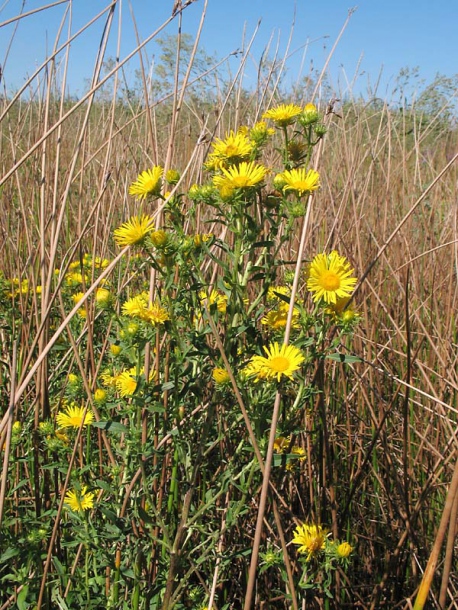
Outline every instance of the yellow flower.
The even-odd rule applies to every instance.
[[[72,295],[71,298],[75,305],[84,297],[84,293],[80,291]],[[86,318],[87,316],[87,309],[85,304],[82,304],[79,308],[77,312],[78,315],[82,318]]]
[[[300,350],[294,346],[284,344],[280,346],[276,341],[268,347],[264,346],[264,350],[267,357],[259,356],[254,356],[246,368],[245,371],[248,376],[255,376],[257,381],[263,379],[280,381],[283,375],[291,379],[294,372],[298,370],[305,359]]]
[[[145,321],[149,322],[154,325],[159,325],[165,322],[170,319],[170,317],[166,309],[161,306],[158,302],[154,302],[149,304],[147,308],[142,312],[141,318]]]
[[[122,308],[122,313],[127,316],[135,318],[141,318],[142,314],[147,306],[147,302],[148,298],[145,292],[128,299],[123,305]]]
[[[103,404],[106,402],[107,398],[107,393],[104,389],[100,388],[97,388],[94,394],[94,402],[98,404]]]
[[[71,286],[75,286],[83,283],[83,279],[86,283],[88,279],[86,275],[84,275],[80,272],[70,272],[65,275],[65,280],[67,285]]]
[[[267,293],[267,298],[270,302],[275,300],[283,302],[279,295],[283,295],[284,296],[289,297],[291,293],[291,288],[288,286],[270,286]]]
[[[262,145],[266,141],[268,137],[273,135],[275,132],[275,130],[271,128],[268,128],[267,123],[261,121],[257,122],[250,132],[250,136],[254,143],[258,146]]]
[[[110,305],[112,298],[111,292],[108,289],[104,288],[99,288],[96,290],[95,299],[96,303],[99,307],[104,308],[108,307]]]
[[[77,386],[80,384],[80,380],[78,376],[74,374],[70,373],[68,376],[68,384],[72,386]]]
[[[127,397],[133,395],[137,387],[136,372],[135,368],[128,371],[123,372],[117,376],[115,384],[116,384],[116,388],[122,397]]]
[[[161,189],[162,183],[163,168],[159,166],[154,166],[154,167],[145,171],[141,172],[137,178],[137,181],[133,182],[129,188],[129,194],[136,196],[137,199],[145,199],[150,195],[155,196],[159,195]]]
[[[87,486],[82,486],[81,491],[75,490],[70,490],[66,492],[64,504],[68,506],[72,510],[76,512],[81,512],[93,508],[94,504],[94,500],[95,494],[91,492],[87,492]]]
[[[284,127],[294,123],[295,119],[302,111],[302,107],[292,104],[283,104],[271,109],[263,114],[263,118],[267,118],[273,120],[275,124],[280,127]]]
[[[275,439],[273,448],[276,453],[283,453],[288,449],[290,442],[290,438],[288,437],[284,437],[280,436]]]
[[[347,542],[341,542],[337,547],[336,552],[339,557],[344,559],[348,557],[351,553],[353,551],[353,547]]]
[[[322,299],[327,303],[335,304],[338,299],[350,296],[358,280],[351,276],[354,271],[345,257],[339,255],[336,251],[332,251],[328,256],[326,253],[319,254],[313,259],[308,270],[307,289],[313,293],[313,300],[316,301]]]
[[[199,294],[199,298],[202,304],[206,302],[208,307],[210,308],[214,305],[216,305],[217,309],[220,313],[225,313],[227,306],[227,296],[218,292],[213,289],[209,296],[206,291],[201,291]]]
[[[326,540],[328,533],[320,525],[304,524],[296,528],[292,542],[297,545],[299,545],[298,552],[300,554],[307,554],[306,561],[308,561],[320,553],[325,548]]]
[[[65,445],[68,445],[70,441],[69,437],[64,433],[58,430],[56,430],[55,433],[56,438]]]
[[[111,355],[115,357],[119,355],[121,353],[122,349],[120,345],[115,344],[111,344],[110,347],[110,351]]]
[[[291,471],[293,471],[296,464],[296,460],[300,461],[298,462],[303,462],[306,458],[306,454],[305,450],[301,447],[300,447],[296,445],[291,448],[291,452],[290,453],[295,456],[294,458],[290,458],[290,460],[286,466],[286,470]]]
[[[142,293],[134,297],[125,302],[122,308],[123,314],[127,316],[140,319],[152,323],[153,325],[157,324],[161,324],[170,319],[168,312],[157,302],[148,304],[148,297],[146,293]]]
[[[301,196],[303,193],[312,191],[318,189],[320,185],[319,182],[319,174],[315,170],[311,169],[306,172],[305,168],[298,169],[286,170],[281,174],[284,184],[283,189],[296,191]]]
[[[176,185],[180,179],[180,174],[177,170],[171,169],[169,170],[168,170],[165,177],[166,181],[169,185]]]
[[[304,108],[303,112],[299,120],[299,121],[303,126],[307,126],[317,122],[319,117],[318,111],[316,107],[313,103],[308,103]]]
[[[351,297],[343,297],[337,299],[336,303],[331,304],[327,309],[326,307],[326,312],[333,316],[337,321],[346,324],[359,320],[360,316],[358,312],[354,307],[353,302],[348,305]]]
[[[166,231],[162,229],[158,229],[158,230],[153,231],[150,236],[151,241],[153,245],[157,248],[161,248],[165,246],[167,244],[168,240],[168,235]]]
[[[248,188],[253,187],[262,182],[267,172],[267,168],[254,162],[242,162],[237,166],[233,166],[228,169],[222,168],[223,175],[218,175],[213,177],[213,184],[220,189],[225,189]]]
[[[105,371],[107,372],[102,373],[101,378],[102,382],[105,387],[109,387],[116,388],[116,384],[119,376],[119,374],[115,374],[113,375],[109,372]]]
[[[203,243],[206,243],[212,240],[214,236],[213,235],[212,233],[204,234],[197,233],[193,237],[194,246],[197,248],[201,247]]]
[[[261,323],[269,327],[270,329],[275,330],[281,329],[286,327],[287,320],[289,308],[288,304],[284,302],[280,302],[277,309],[269,311],[261,320]],[[293,308],[292,321],[292,328],[299,328],[299,319],[300,313],[297,308]]]
[[[90,409],[85,410],[85,407],[79,407],[75,404],[67,406],[66,411],[58,414],[56,418],[56,421],[59,428],[71,427],[78,428],[83,427],[92,423],[94,419],[94,415]]]
[[[154,228],[154,223],[153,218],[147,215],[141,216],[134,216],[130,218],[130,220],[123,224],[114,231],[114,238],[118,246],[122,247],[140,244],[144,241],[148,234],[152,232]]]
[[[230,378],[229,374],[226,369],[217,367],[218,368],[214,368],[212,372],[212,376],[217,385],[223,385],[229,383],[230,379]]]
[[[104,258],[105,259],[101,259],[101,257],[97,256],[94,259],[94,264],[95,268],[105,269],[109,264],[109,260]]]
[[[240,132],[235,133],[231,130],[224,140],[217,138],[212,145],[213,149],[206,164],[207,169],[213,170],[222,168],[222,167],[245,160],[249,158],[253,148],[249,139],[244,133]]]
[[[123,372],[116,376],[115,381],[115,385],[118,392],[120,393],[121,397],[127,397],[132,396],[135,392],[137,388],[138,382],[138,377],[144,374],[144,367],[139,371],[139,375],[137,376],[137,367],[132,367],[132,368]],[[155,378],[157,374],[155,370],[150,371],[149,379],[150,381]]]

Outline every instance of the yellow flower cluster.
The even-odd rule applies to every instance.
[[[142,293],[131,298],[122,305],[122,313],[126,316],[143,321],[148,322],[154,325],[158,325],[163,324],[170,319],[169,315],[166,309],[161,306],[158,302],[150,302],[147,293]]]

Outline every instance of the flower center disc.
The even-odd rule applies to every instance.
[[[270,368],[275,371],[278,372],[282,372],[288,369],[290,365],[290,363],[288,359],[282,356],[276,356],[270,360]]]
[[[309,190],[310,186],[310,183],[306,181],[298,180],[297,182],[296,180],[293,184],[294,189],[300,191],[304,191]]]
[[[321,278],[321,285],[324,289],[329,291],[333,291],[337,290],[340,286],[340,280],[339,276],[335,273],[330,271],[326,271],[328,272],[323,273]]]

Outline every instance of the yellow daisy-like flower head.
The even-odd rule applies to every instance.
[[[299,349],[292,345],[279,345],[278,342],[273,342],[269,347],[263,346],[267,357],[259,356],[254,356],[246,368],[246,372],[249,377],[253,376],[258,380],[264,379],[271,380],[275,379],[279,382],[283,376],[292,379],[294,372],[298,370],[305,359],[303,355]]]
[[[220,385],[224,385],[229,383],[230,382],[230,378],[229,374],[226,369],[217,367],[218,368],[214,368],[212,372],[212,376],[216,384]]]
[[[101,379],[104,386],[110,388],[116,388],[116,383],[119,376],[120,375],[116,374],[112,375],[109,371],[105,371],[105,372],[101,374]]]
[[[348,558],[352,551],[353,551],[353,547],[347,542],[342,542],[337,546],[336,551],[338,557],[344,559]]]
[[[286,465],[286,470],[293,471],[297,465],[297,462],[302,463],[306,458],[306,454],[305,450],[301,447],[294,445],[291,449],[291,457],[288,459],[290,460]]]
[[[125,371],[118,375],[115,382],[116,388],[122,397],[128,397],[133,395],[137,387],[136,370],[137,369],[133,368],[128,371]]]
[[[161,306],[158,302],[150,303],[148,305],[148,296],[146,293],[142,293],[134,297],[125,302],[122,308],[122,313],[127,316],[149,322],[155,325],[161,324],[170,319],[170,317],[166,309]]]
[[[80,378],[76,375],[72,373],[71,372],[68,376],[68,381],[69,385],[73,386],[73,387],[81,385],[80,384]]]
[[[357,282],[357,278],[351,277],[354,271],[346,258],[333,251],[328,255],[325,253],[318,254],[311,262],[308,272],[307,287],[309,291],[313,293],[313,300],[316,301],[322,300],[329,304],[335,304],[339,299],[351,296],[351,294]]]
[[[261,121],[256,123],[254,127],[250,131],[250,137],[256,146],[259,146],[265,143],[269,136],[272,136],[276,131],[272,128],[268,128],[267,123]]]
[[[317,122],[319,117],[318,111],[316,107],[313,103],[308,103],[304,108],[303,112],[299,119],[299,121],[304,127],[312,124]]]
[[[262,182],[267,172],[267,168],[254,162],[242,162],[237,166],[233,166],[228,169],[222,168],[223,175],[218,175],[213,177],[213,182],[215,186],[221,190],[228,189],[233,189],[250,188],[255,186]]]
[[[280,127],[284,127],[289,125],[295,122],[296,118],[300,115],[302,111],[302,107],[292,104],[282,104],[278,106],[269,110],[263,114],[263,118],[271,119],[276,125]]]
[[[100,388],[95,389],[94,398],[94,402],[101,405],[105,404],[105,403],[107,399],[107,393],[104,389]]]
[[[171,169],[167,171],[165,178],[167,183],[172,186],[176,185],[179,181],[181,176],[179,172],[175,169]]]
[[[319,173],[312,169],[306,171],[304,167],[299,169],[285,170],[281,175],[284,182],[283,190],[292,190],[297,192],[301,197],[304,193],[314,191],[320,187],[319,178]]]
[[[151,240],[151,241],[156,248],[162,248],[166,246],[169,240],[169,236],[167,232],[162,229],[160,229],[153,231],[150,236]]]
[[[114,238],[118,246],[123,247],[125,246],[140,245],[144,242],[145,238],[154,230],[154,223],[153,218],[147,215],[141,216],[134,216],[130,218],[130,220],[124,223],[114,231]]]
[[[270,301],[277,301],[286,302],[281,299],[279,295],[283,295],[284,296],[289,297],[291,293],[291,287],[283,285],[277,286],[270,286],[267,293],[267,299]]]
[[[77,428],[83,427],[92,423],[94,419],[94,415],[90,409],[85,409],[84,407],[80,407],[74,404],[70,404],[64,412],[57,414],[56,421],[59,428],[64,428],[68,427]]]
[[[121,397],[129,397],[133,395],[137,389],[139,377],[145,373],[144,368],[139,371],[137,376],[137,367],[133,367],[128,370],[125,370],[114,378],[114,384]],[[149,382],[157,378],[157,371],[151,369],[149,376]]]
[[[338,298],[336,302],[328,306],[325,311],[334,317],[336,321],[341,323],[345,325],[350,325],[359,321],[360,317],[361,317],[359,313],[355,308],[353,302],[349,304],[350,297],[346,297],[342,298]]]
[[[287,451],[291,441],[290,437],[284,437],[280,436],[275,439],[273,448],[275,453],[283,453]]]
[[[117,357],[121,353],[122,349],[121,345],[115,344],[114,343],[110,345],[110,352],[113,357]]]
[[[142,293],[133,297],[129,299],[123,304],[122,309],[122,314],[134,318],[142,318],[143,314],[147,307],[148,299],[146,294]]]
[[[161,306],[158,302],[153,302],[155,303],[150,303],[148,307],[144,311],[142,315],[142,319],[154,325],[158,325],[163,324],[170,319],[170,317],[166,309]]]
[[[70,272],[65,275],[65,281],[67,285],[71,286],[75,286],[79,285],[83,283],[83,279],[86,282],[88,279],[86,275],[85,274],[84,278],[81,272],[76,272],[72,271],[74,272]]]
[[[136,198],[140,200],[145,199],[149,196],[155,196],[159,195],[162,185],[163,168],[159,166],[154,166],[154,167],[140,173],[136,181],[132,183],[129,189],[129,194],[136,196]]]
[[[224,140],[217,138],[212,145],[213,149],[205,166],[211,170],[219,169],[226,166],[243,161],[249,158],[252,152],[253,148],[252,144],[246,134],[240,131],[236,133],[232,130],[226,136]]]
[[[94,502],[95,494],[91,492],[87,492],[87,486],[82,486],[81,490],[70,490],[66,492],[64,504],[68,507],[75,512],[80,512],[85,511],[90,509],[94,507]]]
[[[204,291],[199,292],[199,299],[203,305],[206,301],[209,308],[210,308],[215,304],[217,309],[220,313],[225,313],[227,306],[227,296],[218,292],[218,291],[213,289],[209,295]]]
[[[97,306],[103,309],[110,306],[112,300],[112,296],[111,292],[107,289],[103,287],[96,290],[95,299]]]
[[[310,559],[316,556],[325,548],[328,532],[319,525],[309,524],[304,524],[296,528],[292,542],[299,546],[298,551],[299,554],[307,554],[306,561],[310,561]]]
[[[282,329],[286,327],[287,320],[288,316],[289,306],[286,302],[281,302],[276,309],[270,311],[262,318],[261,323],[269,327],[270,329],[275,330]],[[292,328],[299,328],[299,319],[300,313],[298,309],[294,307],[292,317]]]

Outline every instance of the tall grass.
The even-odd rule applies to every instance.
[[[231,369],[237,357],[235,335],[203,307],[204,329],[181,328],[189,349],[178,358],[178,347],[158,332],[150,337],[141,353],[142,367],[163,371],[162,389],[150,388],[144,374],[146,403],[123,403],[118,395],[106,407],[95,400],[125,299],[142,289],[177,301],[196,288],[182,278],[178,259],[166,283],[144,255],[136,257],[115,247],[112,230],[144,208],[127,193],[138,173],[155,164],[178,169],[181,176],[172,193],[185,193],[172,213],[162,200],[151,211],[160,225],[166,211],[182,237],[211,233],[227,247],[227,254],[210,249],[192,272],[196,284],[222,287],[223,268],[236,241],[207,205],[196,214],[187,193],[205,178],[203,167],[212,140],[244,125],[253,126],[265,110],[282,101],[304,104],[312,100],[314,83],[293,98],[279,87],[284,60],[275,58],[279,71],[260,65],[258,88],[248,92],[241,86],[252,39],[242,51],[235,76],[215,62],[201,77],[176,69],[172,92],[153,100],[143,43],[134,52],[142,57],[141,90],[132,98],[121,95],[123,60],[101,77],[107,39],[112,33],[113,6],[101,16],[107,25],[87,92],[77,101],[65,97],[69,48],[64,48],[59,75],[52,57],[17,96],[6,90],[0,100],[1,225],[0,266],[2,274],[1,340],[2,472],[0,511],[2,534],[0,546],[1,607],[96,608],[241,608],[253,604],[258,608],[411,608],[433,548],[435,553],[423,588],[431,608],[458,608],[458,582],[454,570],[457,494],[452,478],[457,460],[457,210],[456,129],[439,114],[429,115],[376,100],[356,99],[334,92],[342,102],[316,98],[328,131],[311,158],[322,178],[308,211],[279,252],[278,280],[296,268],[297,302],[313,320],[302,271],[317,252],[337,250],[351,261],[361,279],[353,298],[362,318],[352,333],[331,332],[326,340],[338,359],[317,358],[308,365],[308,384],[297,406],[293,388],[281,398],[295,414],[281,413],[278,430],[289,428],[308,459],[301,463],[274,456],[269,481],[268,444],[273,402],[246,403],[248,389],[221,395],[198,369],[202,353],[210,359]],[[301,588],[301,559],[291,542],[294,528],[302,522],[323,524],[336,540],[348,540],[355,549],[347,566],[336,569],[328,598],[317,581],[309,590]],[[74,395],[93,411],[99,427],[78,430],[68,446],[54,440],[55,418],[72,391],[70,373],[77,373],[79,386]],[[99,494],[91,516],[70,516],[63,502],[75,471]],[[72,265],[86,272],[81,288],[84,301],[74,303],[66,277]],[[95,305],[94,294],[106,278],[113,297],[110,317]],[[269,167],[281,168],[279,133],[262,157]],[[174,19],[181,22],[182,8],[152,35],[156,36]],[[102,83],[111,84],[110,97],[97,95]],[[261,552],[250,572],[250,559],[257,544]],[[310,322],[309,335],[318,342],[315,326]],[[207,100],[197,93],[205,82]],[[96,263],[98,259],[110,261],[104,270]],[[177,36],[177,67],[180,62],[180,40]],[[257,283],[246,294],[254,300]],[[86,317],[77,312],[85,301]]]

